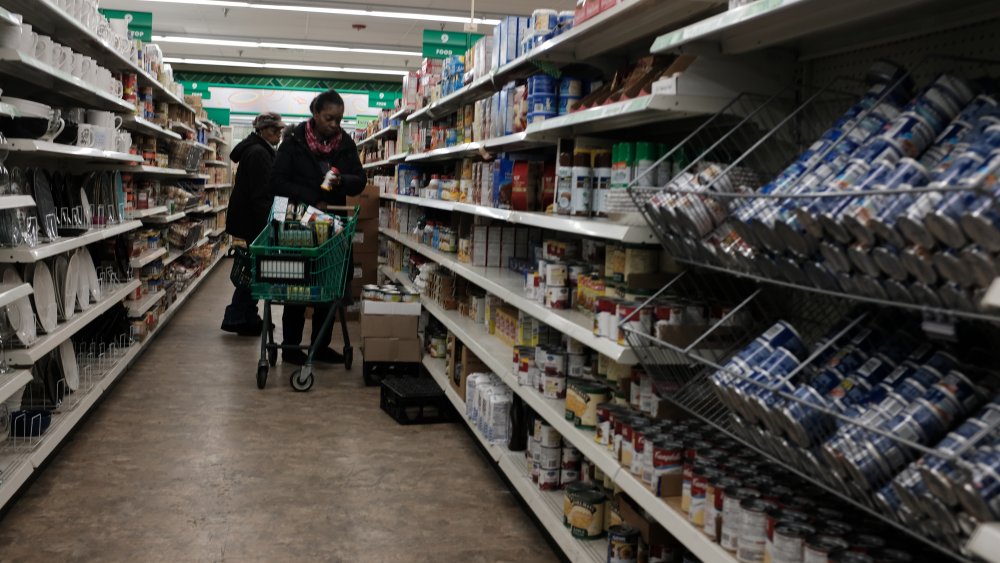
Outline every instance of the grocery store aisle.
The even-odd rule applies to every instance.
[[[224,334],[217,328],[231,293],[228,261],[222,263],[182,310],[0,522],[0,549],[3,561],[54,560],[157,561],[483,561],[556,561],[555,555],[459,424],[406,427],[398,425],[378,408],[378,389],[362,387],[359,357],[349,375],[341,366],[321,371],[312,392],[295,394],[288,384],[288,367],[272,371],[266,391],[255,387],[256,340]]]

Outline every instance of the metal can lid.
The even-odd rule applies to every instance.
[[[844,539],[837,536],[821,533],[808,537],[806,541],[806,545],[810,549],[817,552],[828,553],[839,550],[848,549],[849,543]]]
[[[740,506],[744,511],[758,513],[766,513],[767,511],[778,507],[775,502],[759,498],[745,498],[740,502]]]
[[[791,538],[805,538],[813,535],[816,531],[814,527],[804,522],[794,521],[780,521],[775,529],[775,535]]]
[[[875,563],[875,560],[869,555],[865,553],[844,550],[840,550],[829,554],[829,561],[832,563]]]
[[[884,548],[872,552],[872,556],[880,563],[908,563],[913,560],[913,556],[908,552],[892,548]]]
[[[614,538],[637,539],[640,534],[639,530],[626,524],[621,524],[608,528],[608,535]]]
[[[871,550],[884,547],[886,545],[886,541],[883,537],[871,534],[859,533],[850,535],[846,539],[850,544],[852,549],[856,549]]]

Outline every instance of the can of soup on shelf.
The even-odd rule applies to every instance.
[[[611,527],[608,531],[608,563],[636,563],[638,554],[638,547],[640,534],[638,530],[628,525],[619,525]]]

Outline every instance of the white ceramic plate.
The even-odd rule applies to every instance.
[[[96,302],[100,300],[102,295],[99,278],[94,261],[86,246],[80,249],[80,260],[82,269],[85,271],[89,279],[90,294],[92,301]]]
[[[69,260],[65,281],[64,294],[65,301],[64,304],[67,317],[71,317],[75,313],[79,282],[80,270],[80,262],[77,255],[73,254]]]
[[[86,263],[86,258],[78,252],[76,257],[78,266],[77,279],[78,277],[77,288],[77,301],[81,311],[85,311],[89,309],[90,305],[90,279]]]
[[[93,220],[93,216],[90,205],[89,199],[86,194],[85,189],[81,187],[80,190],[80,200],[81,202],[84,226],[89,227],[91,226]]]
[[[34,343],[37,338],[37,331],[31,303],[27,297],[23,297],[10,304],[17,312],[18,319],[12,319],[12,323],[17,321],[17,326],[16,334],[21,343],[25,346],[29,346]]]
[[[40,326],[47,334],[55,330],[58,322],[58,305],[56,299],[55,287],[51,272],[45,262],[39,262],[35,264],[32,274],[32,280],[35,308]]]
[[[70,390],[75,391],[79,390],[79,369],[71,340],[68,340],[59,345],[59,350],[64,378]]]

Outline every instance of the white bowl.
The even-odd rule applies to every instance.
[[[50,106],[29,100],[7,96],[3,96],[2,101],[16,108],[26,117],[33,117],[48,118],[51,110]]]

